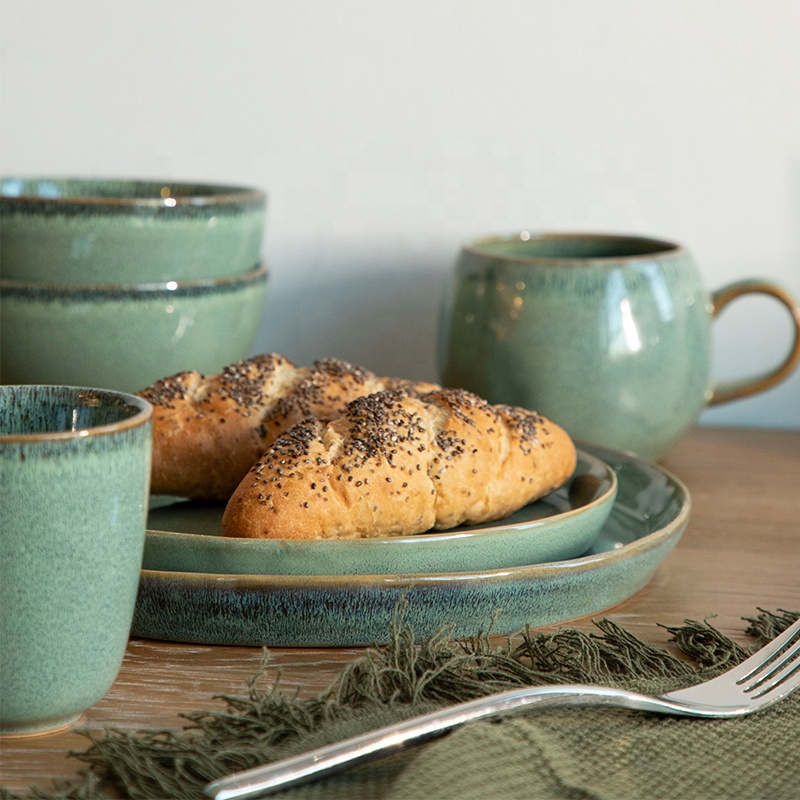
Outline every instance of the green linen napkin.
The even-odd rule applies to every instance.
[[[246,694],[220,698],[223,708],[186,714],[189,725],[180,732],[85,732],[92,745],[74,756],[89,765],[82,779],[48,793],[32,788],[28,797],[68,800],[94,800],[116,795],[150,800],[203,798],[202,787],[213,778],[303,751],[436,708],[526,684],[587,682],[626,687],[656,694],[713,677],[749,655],[706,620],[669,628],[677,655],[644,643],[610,620],[599,620],[595,635],[567,628],[550,634],[524,630],[499,647],[483,633],[468,641],[452,642],[446,632],[419,643],[404,620],[402,606],[397,610],[389,646],[374,649],[345,667],[328,691],[306,700],[281,687],[265,653],[263,669],[250,681]],[[593,800],[686,799],[787,800],[800,796],[800,697],[799,693],[761,713],[733,721],[698,721],[616,709],[545,709],[497,722],[475,722],[427,744],[276,795],[287,800],[383,800],[448,799]],[[746,629],[758,648],[798,618],[798,612],[759,610]],[[0,789],[2,800],[17,800],[19,795]]]

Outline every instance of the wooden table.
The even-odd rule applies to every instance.
[[[645,589],[606,614],[644,639],[667,646],[668,633],[655,623],[674,624],[716,613],[714,624],[735,638],[742,638],[742,617],[757,614],[757,608],[800,610],[800,432],[708,428],[699,428],[683,439],[664,464],[687,484],[694,504],[687,532]],[[260,648],[205,646],[132,639],[118,678],[108,695],[87,712],[80,724],[91,728],[174,729],[184,726],[177,713],[217,707],[212,695],[244,693],[246,680],[257,671],[261,655]],[[89,741],[71,731],[44,736],[0,742],[0,786],[21,791],[34,782],[47,788],[49,779],[74,776],[81,764],[65,755],[70,749],[85,750]],[[286,688],[301,687],[302,694],[314,694],[331,684],[343,663],[360,655],[359,649],[276,649],[271,652],[271,663],[282,671],[281,684]],[[580,627],[592,627],[588,619],[574,623]]]

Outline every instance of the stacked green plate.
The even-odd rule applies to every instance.
[[[397,605],[403,602],[405,618],[421,638],[447,627],[456,638],[490,628],[497,634],[509,634],[527,625],[542,626],[597,613],[623,601],[643,587],[681,536],[689,519],[690,497],[683,483],[659,466],[623,452],[583,444],[575,474],[565,487],[498,523],[410,537],[347,541],[234,540],[221,537],[221,506],[162,500],[151,516],[133,634],[141,637],[219,644],[287,646],[360,646],[386,641]]]

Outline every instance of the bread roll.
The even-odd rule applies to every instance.
[[[344,415],[327,423],[315,418],[305,419],[280,436],[246,475],[228,503],[222,520],[225,536],[257,538],[309,539],[389,537],[500,519],[564,484],[576,468],[576,447],[563,429],[534,412],[503,405],[493,406],[465,390],[441,389],[420,396],[403,390],[385,391],[356,399],[349,404]]]
[[[289,359],[277,354],[264,354],[232,364],[214,376],[205,376],[197,372],[185,372],[160,380],[138,394],[155,406],[153,422],[153,459],[151,492],[190,498],[227,500],[253,464],[277,436],[310,414],[327,421],[340,415],[352,399],[386,389],[405,387],[411,390],[428,391],[436,385],[377,377],[370,371],[341,360],[330,358],[319,360],[310,368],[298,368]]]

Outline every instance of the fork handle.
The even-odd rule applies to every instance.
[[[216,800],[230,800],[256,797],[340,771],[344,768],[404,749],[444,735],[470,721],[502,716],[529,705],[602,705],[671,713],[683,713],[681,707],[661,699],[612,688],[573,684],[529,687],[486,696],[388,726],[308,752],[263,766],[236,773],[210,783],[204,789],[205,793]]]

